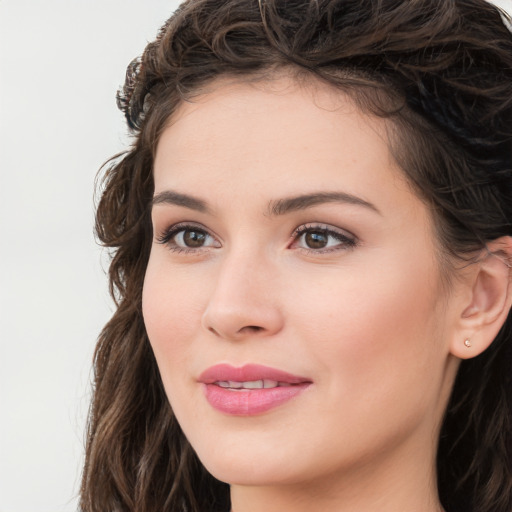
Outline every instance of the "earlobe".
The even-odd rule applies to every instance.
[[[459,319],[460,337],[452,340],[451,353],[458,358],[465,359],[475,357],[485,351],[491,344],[499,332],[507,317],[512,304],[511,264],[512,260],[512,237],[503,237],[489,243],[478,262],[473,265],[469,285],[471,290],[469,303],[465,304]]]

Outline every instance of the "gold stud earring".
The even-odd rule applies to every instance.
[[[472,344],[469,338],[464,341],[464,345],[468,348],[469,348],[473,345]]]

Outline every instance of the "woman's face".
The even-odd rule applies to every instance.
[[[409,458],[432,462],[438,426],[451,385],[448,344],[454,330],[451,310],[443,291],[432,223],[427,209],[408,186],[389,153],[384,122],[358,112],[349,99],[323,85],[300,87],[287,77],[260,85],[218,83],[210,92],[180,107],[159,140],[154,170],[155,196],[152,211],[154,239],[144,284],[143,307],[145,323],[171,406],[184,432],[206,468],[222,481],[243,484],[296,483],[343,474],[357,467],[374,467]]]

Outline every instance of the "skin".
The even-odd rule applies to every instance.
[[[289,77],[257,84],[217,82],[210,91],[181,106],[164,131],[158,144],[154,169],[155,198],[168,191],[193,196],[206,204],[207,211],[162,200],[153,204],[152,215],[155,237],[144,283],[143,302],[144,319],[169,401],[185,434],[207,469],[217,478],[231,484],[232,511],[440,512],[435,475],[435,455],[439,428],[459,362],[451,348],[472,334],[461,320],[475,290],[476,272],[444,287],[431,215],[424,203],[411,190],[389,152],[385,121],[362,114],[346,96],[322,84],[298,85]],[[227,415],[209,406],[197,377],[206,369],[221,362],[237,366],[255,362],[309,378],[313,384],[295,399],[264,413],[248,417]],[[269,214],[269,202],[317,192],[349,194],[374,206],[338,201],[325,202],[280,215]],[[351,238],[353,244],[328,236],[326,249],[308,248],[311,237],[294,234],[299,227],[326,228]],[[180,233],[162,243],[165,233],[178,223],[192,224],[205,243],[188,249]]]

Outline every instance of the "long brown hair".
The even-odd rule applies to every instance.
[[[433,212],[445,267],[500,236],[512,235],[512,37],[505,14],[483,0],[188,0],[175,12],[141,56],[130,64],[118,101],[135,138],[132,147],[105,165],[96,221],[98,239],[113,252],[108,276],[117,310],[100,335],[95,355],[95,376],[81,493],[82,512],[228,512],[229,488],[206,472],[180,429],[167,400],[145,330],[141,309],[141,293],[152,237],[150,206],[153,190],[152,167],[157,142],[166,122],[181,102],[190,99],[220,75],[242,80],[266,79],[285,67],[300,77],[314,77],[350,95],[363,110],[388,118],[395,130],[389,146],[411,184]],[[481,356],[462,362],[441,432],[437,459],[440,499],[448,512],[512,512],[512,319],[511,315],[490,348]]]

